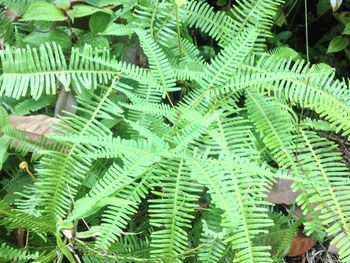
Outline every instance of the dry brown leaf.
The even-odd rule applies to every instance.
[[[334,255],[338,256],[338,254],[339,252],[337,247],[335,246],[337,245],[331,244],[330,244],[327,250],[328,252]]]
[[[291,180],[281,179],[273,185],[267,197],[267,201],[277,204],[287,204],[289,205],[294,203],[297,197],[301,191],[295,192],[292,191],[291,186],[293,182],[293,180]]]
[[[53,127],[54,123],[58,121],[58,119],[44,115],[34,115],[30,116],[10,116],[9,121],[10,126],[11,126],[19,130],[24,132],[28,137],[29,138],[33,140],[38,140],[41,136],[46,135],[53,132],[52,125]]]
[[[337,256],[339,255],[339,251],[337,247],[337,245],[338,243],[342,243],[346,242],[347,237],[345,233],[340,233],[344,236],[338,241],[339,242],[334,244],[331,241],[331,244],[329,244],[328,251],[330,253]]]
[[[317,241],[314,239],[306,236],[300,231],[298,231],[297,236],[293,238],[293,240],[289,251],[288,256],[293,257],[298,256],[303,254],[309,250],[315,245]]]
[[[296,205],[294,213],[294,218],[300,218],[303,214],[303,212],[300,206],[298,205]],[[313,216],[311,212],[306,215],[306,219],[310,220],[314,217]],[[315,203],[311,203],[309,204],[313,207],[315,207],[321,204],[321,202],[313,202]]]

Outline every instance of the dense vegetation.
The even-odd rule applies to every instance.
[[[316,243],[323,246],[333,246],[342,262],[350,262],[350,187],[346,145],[350,132],[350,97],[348,80],[339,78],[348,64],[350,27],[346,1],[315,1],[315,5],[305,6],[306,1],[261,0],[212,1],[175,0],[92,0],[80,1],[58,0],[0,0],[0,125],[1,129],[0,146],[1,185],[0,216],[0,262],[281,262],[286,255],[294,256],[302,254]],[[309,30],[322,21],[329,21],[329,32],[310,37]],[[295,243],[303,244],[300,252],[296,252]]]

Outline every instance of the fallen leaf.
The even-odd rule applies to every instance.
[[[25,133],[28,137],[29,138],[33,140],[38,140],[44,135],[48,135],[48,134],[53,132],[54,130],[52,127],[54,123],[58,121],[58,119],[50,117],[46,115],[33,115],[31,116],[10,116],[9,121],[10,126],[15,128]]]
[[[298,218],[302,216],[303,214],[303,212],[300,206],[298,205],[296,205],[293,217],[296,218]],[[311,212],[306,215],[306,219],[310,220],[314,217],[313,216]],[[309,204],[313,207],[315,207],[321,204],[321,202],[316,202],[315,203],[311,203]]]
[[[281,179],[273,185],[267,197],[267,201],[277,204],[287,204],[289,205],[294,203],[296,199],[297,196],[299,195],[300,191],[296,192],[292,191],[291,186],[293,182],[293,180],[291,180]]]
[[[301,232],[303,231],[298,231],[297,236],[293,238],[288,255],[288,256],[293,257],[298,256],[303,254],[309,250],[315,245],[317,241],[314,239],[306,236]]]
[[[350,238],[343,232],[338,235],[342,235],[342,237],[337,241],[339,242],[335,243],[334,240],[332,240],[327,250],[328,250],[328,252],[333,254],[334,255],[338,256],[339,255],[339,248],[336,246],[339,245],[341,247],[345,244],[348,244],[350,242]],[[342,249],[343,248],[340,248],[341,251]]]
[[[330,244],[327,250],[328,252],[334,255],[338,256],[338,254],[339,252],[337,247],[335,246],[337,245],[331,244]]]

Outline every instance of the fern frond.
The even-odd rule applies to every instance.
[[[209,134],[211,138],[207,144],[210,148],[212,154],[216,155],[225,152],[228,154],[244,157],[254,160],[259,158],[260,154],[256,148],[256,139],[252,133],[252,124],[248,120],[241,117],[242,116],[233,117],[234,111],[231,110],[224,113],[216,120],[215,124],[215,128],[209,130]]]
[[[125,227],[127,222],[136,211],[137,206],[141,201],[150,185],[152,181],[149,172],[149,168],[158,158],[153,155],[147,155],[133,154],[129,153],[123,160],[123,166],[121,167],[116,164],[112,165],[103,177],[99,180],[85,197],[75,202],[74,208],[67,220],[69,222],[86,217],[96,212],[106,206],[105,210],[102,217],[101,234],[97,239],[96,244],[98,248],[108,248],[112,243],[116,241]],[[112,197],[120,198],[118,200],[129,200],[129,202],[122,203],[114,202]],[[107,202],[110,198],[111,202]]]
[[[47,153],[40,161],[39,165],[36,168],[38,179],[34,186],[40,201],[40,207],[37,208],[45,214],[58,218],[63,217],[67,212],[77,192],[77,188],[82,182],[84,176],[91,165],[90,161],[80,153],[85,148],[78,144],[72,144],[67,151],[63,152],[52,151]],[[88,115],[85,117],[79,117],[70,113],[66,117],[62,117],[64,123],[57,123],[56,129],[60,129],[61,134],[62,132],[78,136],[108,136],[110,132],[99,120],[111,115],[112,113],[117,115],[122,111],[115,105],[111,107],[111,102],[108,98],[115,86],[114,80],[110,87],[103,93],[101,97],[93,97],[93,100],[88,100],[81,98],[76,99],[85,106],[77,107]]]
[[[191,1],[188,5],[186,9],[186,20],[190,27],[194,26],[199,29],[206,33],[211,37],[217,41],[222,44],[229,39],[233,37],[232,35],[234,20],[223,12],[215,12],[213,7],[208,4],[204,2],[195,1]]]
[[[16,15],[19,16],[23,14],[28,6],[28,4],[32,1],[30,0],[0,0],[0,4],[4,6],[9,9],[10,9],[15,12]]]
[[[142,200],[152,187],[153,183],[153,175],[145,173],[142,177],[138,182],[134,182],[130,184],[119,190],[117,196],[122,199],[131,201],[131,204],[115,204],[109,205],[105,213],[102,218],[101,231],[101,236],[97,240],[96,245],[101,248],[106,247],[113,242],[115,242],[122,233],[123,235],[123,230],[126,226],[126,224],[137,211],[137,209]],[[129,251],[134,253],[138,251],[136,251]],[[149,171],[152,169],[148,167]]]
[[[152,76],[157,80],[160,86],[163,93],[163,97],[170,92],[178,90],[175,86],[175,82],[174,73],[171,68],[170,62],[162,50],[149,34],[142,30],[135,30],[140,40],[140,44],[142,48],[148,59],[150,65],[151,71]]]
[[[311,194],[310,202],[321,202],[315,209],[320,212],[319,216],[321,221],[326,226],[326,231],[330,236],[334,236],[332,243],[338,245],[340,257],[343,261],[350,261],[350,230],[349,225],[350,211],[347,200],[349,199],[350,187],[348,183],[349,170],[342,161],[341,153],[335,151],[336,145],[318,136],[315,132],[300,129],[300,136],[296,142],[298,146],[298,159],[311,183],[306,189]]]
[[[258,233],[266,233],[267,229],[272,223],[267,216],[266,204],[263,193],[267,191],[269,183],[266,179],[257,177],[258,171],[250,173],[245,171],[245,167],[231,170],[204,161],[191,159],[192,176],[198,181],[204,183],[208,188],[215,206],[223,211],[221,224],[226,231],[225,241],[230,241],[233,250],[235,254],[235,262],[272,262],[269,251],[271,247],[255,245],[254,240]],[[237,164],[237,160],[230,160]]]
[[[31,99],[27,99],[19,103],[13,108],[12,113],[15,115],[26,115],[39,110],[43,108],[53,104],[55,100],[55,96],[42,96],[37,100]]]
[[[160,166],[161,166],[157,173],[163,190],[152,192],[159,197],[149,200],[150,206],[150,224],[158,229],[151,233],[151,256],[154,258],[160,258],[167,262],[181,262],[182,257],[181,254],[185,251],[188,246],[188,238],[185,229],[191,227],[190,223],[194,216],[190,213],[198,206],[194,203],[198,200],[201,188],[192,181],[188,175],[189,171],[187,166],[184,160],[164,160]]]
[[[306,129],[310,129],[324,131],[335,132],[336,128],[337,127],[332,126],[329,122],[323,120],[319,120],[308,118],[306,118],[299,122],[301,127],[305,127]]]
[[[139,27],[149,31],[154,40],[162,46],[167,47],[172,47],[176,41],[176,12],[174,3],[165,2],[161,2],[146,2],[138,4],[133,15],[137,18],[137,21],[135,22]]]
[[[228,250],[230,250],[229,245],[225,244],[223,240],[226,234],[223,230],[219,223],[221,222],[221,216],[223,211],[212,207],[208,211],[202,220],[202,230],[199,247],[200,251],[198,257],[199,261],[204,263],[219,262],[223,262],[223,261]]]
[[[197,46],[195,46],[192,42],[187,39],[183,38],[180,39],[181,45],[181,54],[179,48],[177,47],[172,50],[174,57],[179,59],[179,62],[183,63],[184,66],[186,63],[193,64],[197,65],[198,67],[202,66],[206,63],[205,62],[203,58],[200,54],[200,52]]]
[[[29,260],[35,260],[39,255],[38,251],[34,254],[29,253],[26,251],[22,249],[18,249],[11,247],[5,243],[2,243],[0,247],[0,259],[8,261],[9,260],[14,260],[15,258],[18,260],[25,262]]]
[[[272,155],[281,168],[288,168],[292,167],[297,170],[293,153],[295,149],[293,142],[293,133],[295,120],[295,116],[291,115],[291,111],[284,107],[282,103],[280,103],[273,98],[269,98],[259,94],[247,93],[247,98],[246,103],[249,116],[254,124],[256,125],[259,131],[263,133],[263,141],[270,151]]]
[[[108,68],[84,59],[84,56],[96,57],[100,57],[104,58],[109,56],[109,52],[95,50],[86,45],[82,52],[73,47],[69,61],[66,61],[61,47],[54,43],[40,46],[38,49],[28,47],[24,49],[8,49],[0,51],[0,58],[2,66],[2,73],[0,76],[0,94],[10,97],[19,98],[29,93],[34,99],[38,99],[43,94],[56,94],[58,81],[67,91],[71,84],[79,92],[83,89],[92,89],[96,88],[97,84],[107,84],[116,73],[114,69]]]
[[[246,58],[251,50],[255,41],[257,37],[257,33],[255,28],[249,28],[239,34],[212,60],[210,65],[207,68],[206,66],[201,85],[204,89],[211,89],[209,88],[220,86],[226,83],[234,74],[234,70],[232,70],[242,63]]]
[[[8,125],[2,128],[2,131],[4,134],[2,138],[4,142],[10,146],[10,147],[15,149],[22,154],[25,155],[30,152],[34,153],[33,154],[32,159],[35,160],[42,156],[44,154],[49,151],[56,151],[61,152],[65,151],[66,147],[61,145],[50,142],[45,136],[41,136],[38,140],[33,140],[29,138],[25,133],[14,128]]]
[[[3,169],[5,173],[11,177],[8,179],[4,179],[1,184],[1,186],[2,186],[0,191],[3,195],[2,196],[2,201],[3,201],[7,203],[13,203],[18,196],[16,193],[22,191],[24,187],[24,186],[28,185],[32,183],[32,178],[23,171],[24,170],[18,169]]]
[[[284,169],[292,169],[295,178],[302,178],[306,176],[304,169],[300,164],[296,155],[297,146],[294,141],[295,137],[294,133],[296,122],[296,116],[293,115],[289,107],[272,97],[268,98],[261,94],[254,94],[246,91],[247,97],[246,103],[249,116],[258,129],[262,134],[262,140],[268,149],[271,156],[279,166]],[[305,184],[295,179],[293,186],[293,190],[302,190],[298,198],[298,204],[302,207],[305,214],[313,212],[315,215],[310,223],[310,228],[315,228],[319,224],[318,219],[309,199],[310,193],[308,192]]]
[[[281,69],[286,72],[292,72],[297,75],[291,78],[275,80],[269,84],[265,84],[260,90],[266,90],[278,97],[287,99],[293,104],[316,111],[320,116],[332,124],[332,126],[337,127],[336,132],[342,132],[342,136],[348,136],[350,132],[350,124],[347,117],[350,116],[350,111],[349,90],[346,83],[338,80],[334,80],[334,70],[328,66],[323,64],[317,65],[310,67],[302,61],[293,63],[292,60],[282,60],[275,64],[275,61],[270,59],[264,59],[255,70],[262,72],[270,71],[270,68]]]
[[[52,232],[55,230],[55,226],[54,222],[42,217],[35,217],[16,210],[9,207],[9,205],[2,201],[0,203],[0,224],[6,226],[6,228],[13,230],[19,228],[24,228],[29,229],[35,233]]]
[[[246,1],[238,0],[235,5],[231,8],[233,24],[231,27],[233,29],[230,34],[231,38],[235,36],[241,32],[246,28],[254,25],[259,33],[258,41],[255,43],[254,50],[256,52],[261,53],[266,50],[265,43],[265,39],[271,36],[271,28],[274,22],[274,19],[278,9],[284,2],[283,0],[250,0]]]

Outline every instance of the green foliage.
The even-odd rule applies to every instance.
[[[16,14],[26,27],[14,27],[15,37],[6,39],[6,48],[0,51],[0,90],[2,107],[0,111],[0,160],[4,177],[0,205],[0,226],[4,233],[18,229],[26,229],[27,240],[24,249],[16,248],[9,236],[0,248],[0,255],[6,260],[20,259],[47,262],[67,260],[74,263],[80,255],[85,262],[270,262],[281,260],[302,221],[306,234],[320,234],[323,230],[339,250],[339,256],[344,261],[350,260],[349,169],[343,161],[337,144],[321,136],[320,130],[337,133],[347,139],[350,134],[350,102],[348,81],[335,79],[335,71],[326,64],[310,65],[291,49],[285,47],[267,51],[266,38],[271,37],[271,27],[282,1],[237,1],[227,12],[217,11],[204,1],[92,1],[71,4],[64,1],[17,1],[24,11]],[[58,116],[52,133],[43,135],[40,140],[32,140],[10,120],[15,115],[38,113],[51,115],[60,90],[69,91],[77,105],[65,105],[75,109]],[[272,204],[266,201],[267,193],[277,179],[292,179],[292,189],[300,192],[296,200],[305,215],[312,213],[312,218],[305,221],[271,215]],[[277,249],[271,240],[274,236],[275,227],[285,229],[285,236],[277,236],[283,241]],[[209,43],[201,44],[207,38],[212,38],[213,55],[205,58],[202,51]],[[30,166],[18,171],[19,160],[30,160]],[[82,45],[89,40],[94,40],[93,45]],[[6,8],[12,8],[10,4],[1,1]]]
[[[0,259],[4,260],[5,261],[14,259],[12,258],[16,258],[20,261],[18,262],[25,262],[28,260],[34,260],[38,257],[38,253],[34,254],[30,254],[23,250],[16,249],[7,245],[8,244],[3,243],[0,247]]]
[[[66,20],[66,17],[65,17],[63,12],[53,5],[45,1],[33,1],[28,7],[25,12],[23,16],[22,21],[28,21],[32,20],[37,21],[61,21]]]

